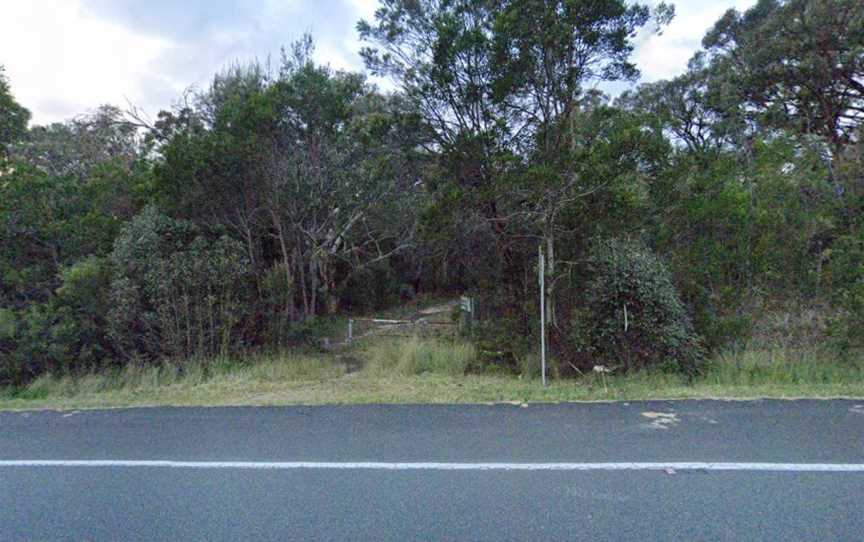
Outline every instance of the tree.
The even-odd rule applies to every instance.
[[[634,81],[640,73],[630,59],[633,48],[632,40],[637,30],[648,24],[652,16],[648,6],[615,0],[597,2],[528,0],[501,0],[497,4],[494,26],[493,48],[496,98],[509,108],[520,112],[522,119],[529,124],[537,135],[529,142],[540,145],[539,151],[548,157],[559,150],[588,85],[603,81]],[[655,12],[658,25],[667,24],[674,14],[674,9],[660,2]]]
[[[705,54],[700,52],[689,61],[687,72],[675,78],[641,85],[635,90],[623,93],[615,103],[621,107],[634,112],[653,116],[673,142],[693,153],[707,157],[721,150],[736,145],[747,125],[738,113],[738,103],[728,103],[713,85],[710,71],[706,65]]]
[[[372,45],[360,51],[371,73],[394,78],[434,131],[441,150],[466,158],[466,143],[473,152],[471,156],[484,162],[470,171],[475,180],[494,173],[491,162],[496,155],[514,153],[541,140],[548,145],[555,139],[549,132],[554,126],[567,127],[561,121],[577,105],[586,84],[596,81],[633,80],[639,73],[629,59],[635,32],[651,20],[651,12],[643,5],[614,0],[588,3],[573,1],[540,2],[529,0],[449,1],[428,0],[417,2],[386,0],[376,14],[374,24],[362,20],[357,25],[362,39]],[[655,12],[658,23],[668,22],[674,11],[661,3]],[[536,139],[538,131],[547,135]]]
[[[792,129],[801,133],[819,135],[829,142],[835,155],[852,141],[864,115],[864,14],[858,0],[762,0],[745,13],[729,10],[705,37],[703,43],[711,59],[714,84],[730,95],[741,100],[769,126]]]
[[[398,130],[398,120],[390,103],[373,94],[362,76],[332,72],[329,68],[316,66],[304,55],[288,61],[274,90],[279,97],[280,115],[287,119],[268,164],[267,181],[270,192],[264,206],[271,217],[282,255],[282,266],[308,278],[299,283],[303,310],[306,315],[316,315],[321,304],[326,313],[336,312],[340,283],[362,267],[387,258],[409,247],[411,227],[401,231],[391,226],[401,223],[396,213],[385,219],[384,213],[395,213],[399,203],[414,190],[415,169],[399,158],[406,143],[417,138]],[[408,140],[399,142],[392,137],[406,135]],[[392,167],[400,162],[407,168]],[[348,269],[339,274],[339,265]]]
[[[34,127],[23,142],[13,148],[13,153],[17,159],[39,168],[51,176],[74,178],[83,183],[90,182],[98,168],[109,161],[129,172],[145,151],[136,124],[128,120],[123,112],[116,107],[103,105],[91,114],[81,115],[67,122]]]
[[[493,244],[495,263],[484,268],[492,275],[489,281],[515,312],[527,285],[518,285],[534,255],[533,239],[547,245],[554,273],[556,221],[576,200],[604,187],[594,179],[580,175],[575,131],[581,115],[598,97],[584,88],[593,82],[635,79],[639,72],[629,60],[634,34],[653,19],[647,6],[614,0],[596,2],[512,0],[464,1],[425,1],[387,0],[376,13],[374,23],[362,21],[357,25],[362,39],[371,45],[361,51],[368,68],[376,75],[393,77],[435,134],[435,150],[439,152],[439,181],[432,184],[436,208],[430,211],[440,229],[442,222],[467,224],[456,229],[479,238],[458,243],[468,245]],[[662,24],[671,18],[672,9],[660,3],[653,18]]]
[[[414,115],[400,98],[381,96],[361,74],[337,71],[311,62],[312,41],[307,37],[285,50],[277,75],[261,65],[235,66],[216,77],[210,89],[176,112],[162,114],[152,133],[161,158],[156,168],[156,191],[165,208],[207,227],[225,226],[246,247],[263,304],[269,307],[267,321],[287,324],[337,310],[341,290],[354,273],[379,262],[387,262],[411,247],[416,215],[404,211],[423,188],[418,181],[424,161],[420,149],[426,133],[419,128]]]
[[[26,135],[28,123],[30,119],[30,112],[18,103],[12,95],[8,79],[5,75],[5,71],[2,65],[0,65],[0,159],[7,153],[6,147],[11,144],[18,142]]]

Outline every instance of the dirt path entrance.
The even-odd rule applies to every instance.
[[[453,311],[458,305],[458,300],[452,300],[447,302],[420,309],[406,318],[396,318],[385,313],[380,316],[376,316],[353,319],[353,340],[355,341],[374,336],[385,337],[400,337],[419,336],[423,337],[452,336],[456,330],[456,325],[452,318]]]

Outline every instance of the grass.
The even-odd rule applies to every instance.
[[[394,376],[407,377],[426,374],[437,374],[455,377],[461,377],[470,363],[476,358],[474,345],[460,341],[442,340],[426,340],[414,337],[404,339],[382,338],[362,348],[359,356],[366,362],[364,369],[367,375],[371,377],[386,378]]]
[[[0,409],[25,409],[48,408],[63,409],[166,405],[250,405],[383,403],[457,403],[665,399],[718,398],[864,397],[864,365],[860,362],[843,361],[817,350],[774,349],[721,355],[713,359],[705,373],[690,383],[680,375],[652,372],[607,376],[605,384],[599,375],[588,374],[579,379],[554,380],[544,389],[536,379],[505,375],[464,375],[465,367],[476,357],[472,345],[451,339],[379,338],[336,356],[293,352],[237,360],[189,361],[79,375],[45,375],[23,388],[0,390]]]

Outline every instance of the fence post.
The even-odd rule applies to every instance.
[[[353,319],[348,318],[348,322],[347,343],[351,345],[353,338]]]
[[[463,296],[460,299],[460,317],[461,331],[464,333],[470,333],[475,315],[475,305],[473,297]]]

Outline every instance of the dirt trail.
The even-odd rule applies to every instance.
[[[453,309],[459,304],[459,300],[453,300],[446,303],[426,308],[418,311],[418,315],[427,316],[435,315],[445,313],[449,316]]]
[[[451,320],[450,315],[459,302],[457,299],[444,303],[420,309],[406,319],[397,319],[390,315],[375,316],[354,319],[354,333],[353,342],[374,337],[408,337],[412,336],[429,337],[437,337],[454,334],[456,330],[455,324]],[[361,370],[364,364],[362,360],[356,357],[350,351],[342,353],[352,344],[347,341],[335,343],[331,348],[336,355],[336,362],[344,365],[347,375]]]
[[[451,320],[450,316],[455,307],[460,303],[457,299],[420,309],[408,317],[396,318],[391,315],[372,316],[354,319],[354,341],[374,336],[387,337],[401,337],[414,335],[425,336],[437,336],[454,333],[455,325]],[[333,345],[338,349],[348,346],[348,342],[341,342]]]

